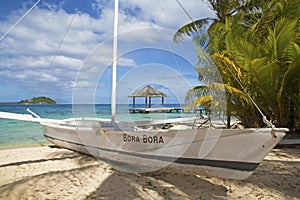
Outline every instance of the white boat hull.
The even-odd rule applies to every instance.
[[[189,170],[194,172],[216,177],[234,179],[244,179],[251,175],[271,149],[281,141],[288,129],[284,128],[237,129],[212,129],[208,128],[196,129],[182,122],[185,120],[165,120],[163,124],[159,121],[154,121],[146,123],[142,122],[143,126],[139,128],[129,123],[117,123],[118,126],[111,126],[110,120],[95,118],[75,118],[60,120],[37,118],[30,115],[25,115],[12,113],[0,112],[0,118],[37,122],[41,124],[44,130],[44,135],[49,141],[58,146],[72,150],[88,154],[110,163],[114,168],[129,172],[139,173],[153,171],[165,167],[182,170]]]
[[[232,179],[244,179],[251,175],[271,149],[284,137],[286,129],[274,129],[270,128],[254,129],[195,129],[181,130],[181,129],[149,131],[145,130],[131,130],[127,131],[117,130],[111,127],[95,127],[93,128],[57,125],[45,123],[41,123],[44,129],[44,134],[47,139],[54,144],[72,150],[92,155],[95,157],[110,163],[114,168],[129,172],[147,172],[157,170],[164,167],[176,169],[182,169],[216,177]]]

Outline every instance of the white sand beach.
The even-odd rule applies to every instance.
[[[130,174],[114,170],[107,164],[91,157],[60,148],[45,146],[47,147],[40,147],[0,150],[0,199],[8,200],[13,199],[19,200],[26,199],[32,199],[36,200],[43,199],[74,199],[78,200],[87,199],[204,199],[300,199],[300,148],[284,148],[274,149],[265,159],[252,176],[245,180],[240,181],[232,180],[226,180],[215,178],[207,177],[192,173],[178,172],[162,169],[156,172],[141,174]]]

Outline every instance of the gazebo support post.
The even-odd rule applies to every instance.
[[[135,97],[133,97],[133,108],[135,108]]]
[[[162,97],[162,107],[164,107],[164,97]]]

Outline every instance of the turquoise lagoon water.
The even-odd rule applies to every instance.
[[[17,113],[22,114],[30,114],[25,110],[28,108],[42,118],[59,119],[64,119],[74,117],[97,117],[110,119],[111,110],[110,105],[105,104],[89,105],[76,105],[66,104],[44,105],[34,105],[12,104],[0,104],[0,111]],[[15,148],[34,146],[39,146],[50,145],[44,137],[40,124],[6,119],[0,119],[0,149]],[[116,119],[120,121],[136,121],[154,119],[164,119],[195,116],[195,113],[159,113],[143,114],[139,113],[131,114],[128,111],[128,105],[118,105],[117,110]],[[177,104],[169,104],[164,107],[181,107]],[[140,105],[138,106],[142,107],[145,105]]]

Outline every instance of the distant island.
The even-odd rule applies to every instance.
[[[45,96],[41,97],[33,97],[32,99],[22,100],[19,102],[17,103],[24,104],[56,104],[56,101],[53,100],[47,97],[43,97]]]

